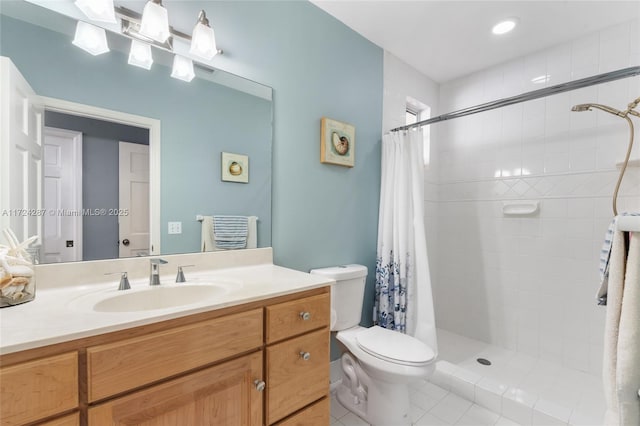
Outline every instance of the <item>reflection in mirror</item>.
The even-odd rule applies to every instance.
[[[154,49],[154,64],[149,71],[126,64],[129,39],[109,33],[110,52],[94,57],[72,45],[75,20],[23,1],[4,4],[0,12],[0,54],[10,60],[16,72],[24,78],[25,90],[32,90],[28,112],[13,115],[16,130],[33,129],[34,141],[26,142],[28,156],[9,158],[10,172],[3,170],[0,198],[3,210],[29,207],[40,210],[25,217],[15,214],[0,215],[0,226],[11,226],[22,240],[33,234],[44,236],[39,249],[41,261],[89,260],[151,254],[196,252],[202,249],[201,223],[196,220],[197,215],[236,215],[257,217],[257,247],[271,245],[271,165],[272,119],[271,89],[245,79],[217,70],[196,68],[196,78],[189,83],[170,78],[171,54]],[[248,156],[248,183],[222,181],[221,158],[223,152]],[[132,177],[126,186],[116,169],[121,156],[120,145],[129,146],[132,164],[144,175]],[[70,175],[70,190],[60,191],[58,175]],[[29,181],[27,194],[19,197],[17,187]],[[129,206],[122,201],[123,186],[128,187]],[[123,232],[124,222],[128,222],[132,230]]]

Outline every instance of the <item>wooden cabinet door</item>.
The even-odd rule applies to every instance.
[[[76,351],[64,354],[40,359],[11,366],[0,369],[0,425],[5,426],[21,425],[76,409],[78,405],[78,356]]]
[[[257,352],[206,369],[97,406],[89,409],[89,426],[113,425],[118,426],[177,426],[188,425],[193,426],[224,425],[262,425],[263,392],[257,390],[254,382],[262,380],[262,352]]]

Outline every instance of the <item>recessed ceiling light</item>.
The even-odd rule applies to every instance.
[[[515,27],[517,23],[517,19],[515,18],[511,18],[500,22],[493,26],[492,30],[493,34],[500,35],[505,34],[513,30]]]

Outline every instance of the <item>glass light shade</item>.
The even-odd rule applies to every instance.
[[[189,82],[195,77],[194,68],[192,60],[181,56],[175,55],[174,57],[173,66],[172,70],[171,77],[185,81]]]
[[[205,59],[210,60],[218,53],[213,29],[199,22],[195,25],[192,36],[190,51],[191,54]]]
[[[104,29],[95,26],[82,21],[78,21],[74,39],[71,43],[95,56],[109,51],[110,50],[107,44],[106,33]]]
[[[116,23],[113,0],[76,0],[74,4],[91,20],[112,23]]]
[[[132,40],[128,61],[129,64],[143,68],[149,70],[153,63],[151,48],[149,44],[136,40]]]
[[[139,33],[144,36],[148,37],[159,42],[164,43],[170,35],[167,10],[161,5],[153,2],[153,0],[149,0],[146,4],[143,11]]]

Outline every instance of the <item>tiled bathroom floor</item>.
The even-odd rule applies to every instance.
[[[573,426],[602,425],[605,407],[601,378],[592,375],[445,331],[438,329],[439,359],[436,370],[429,382],[412,385],[411,402],[413,425],[469,425],[478,426],[491,425],[554,426],[558,425]],[[331,424],[339,426],[362,425],[367,424],[343,407],[333,396],[331,402]],[[488,358],[493,364],[487,367],[477,363],[477,358]],[[336,363],[332,367],[332,381],[339,376]]]
[[[414,426],[444,426],[455,425],[478,426],[521,426],[518,424],[497,414],[430,383],[426,382],[411,388],[411,416],[414,421]],[[347,410],[332,395],[331,402],[331,426],[358,426],[369,424]]]

